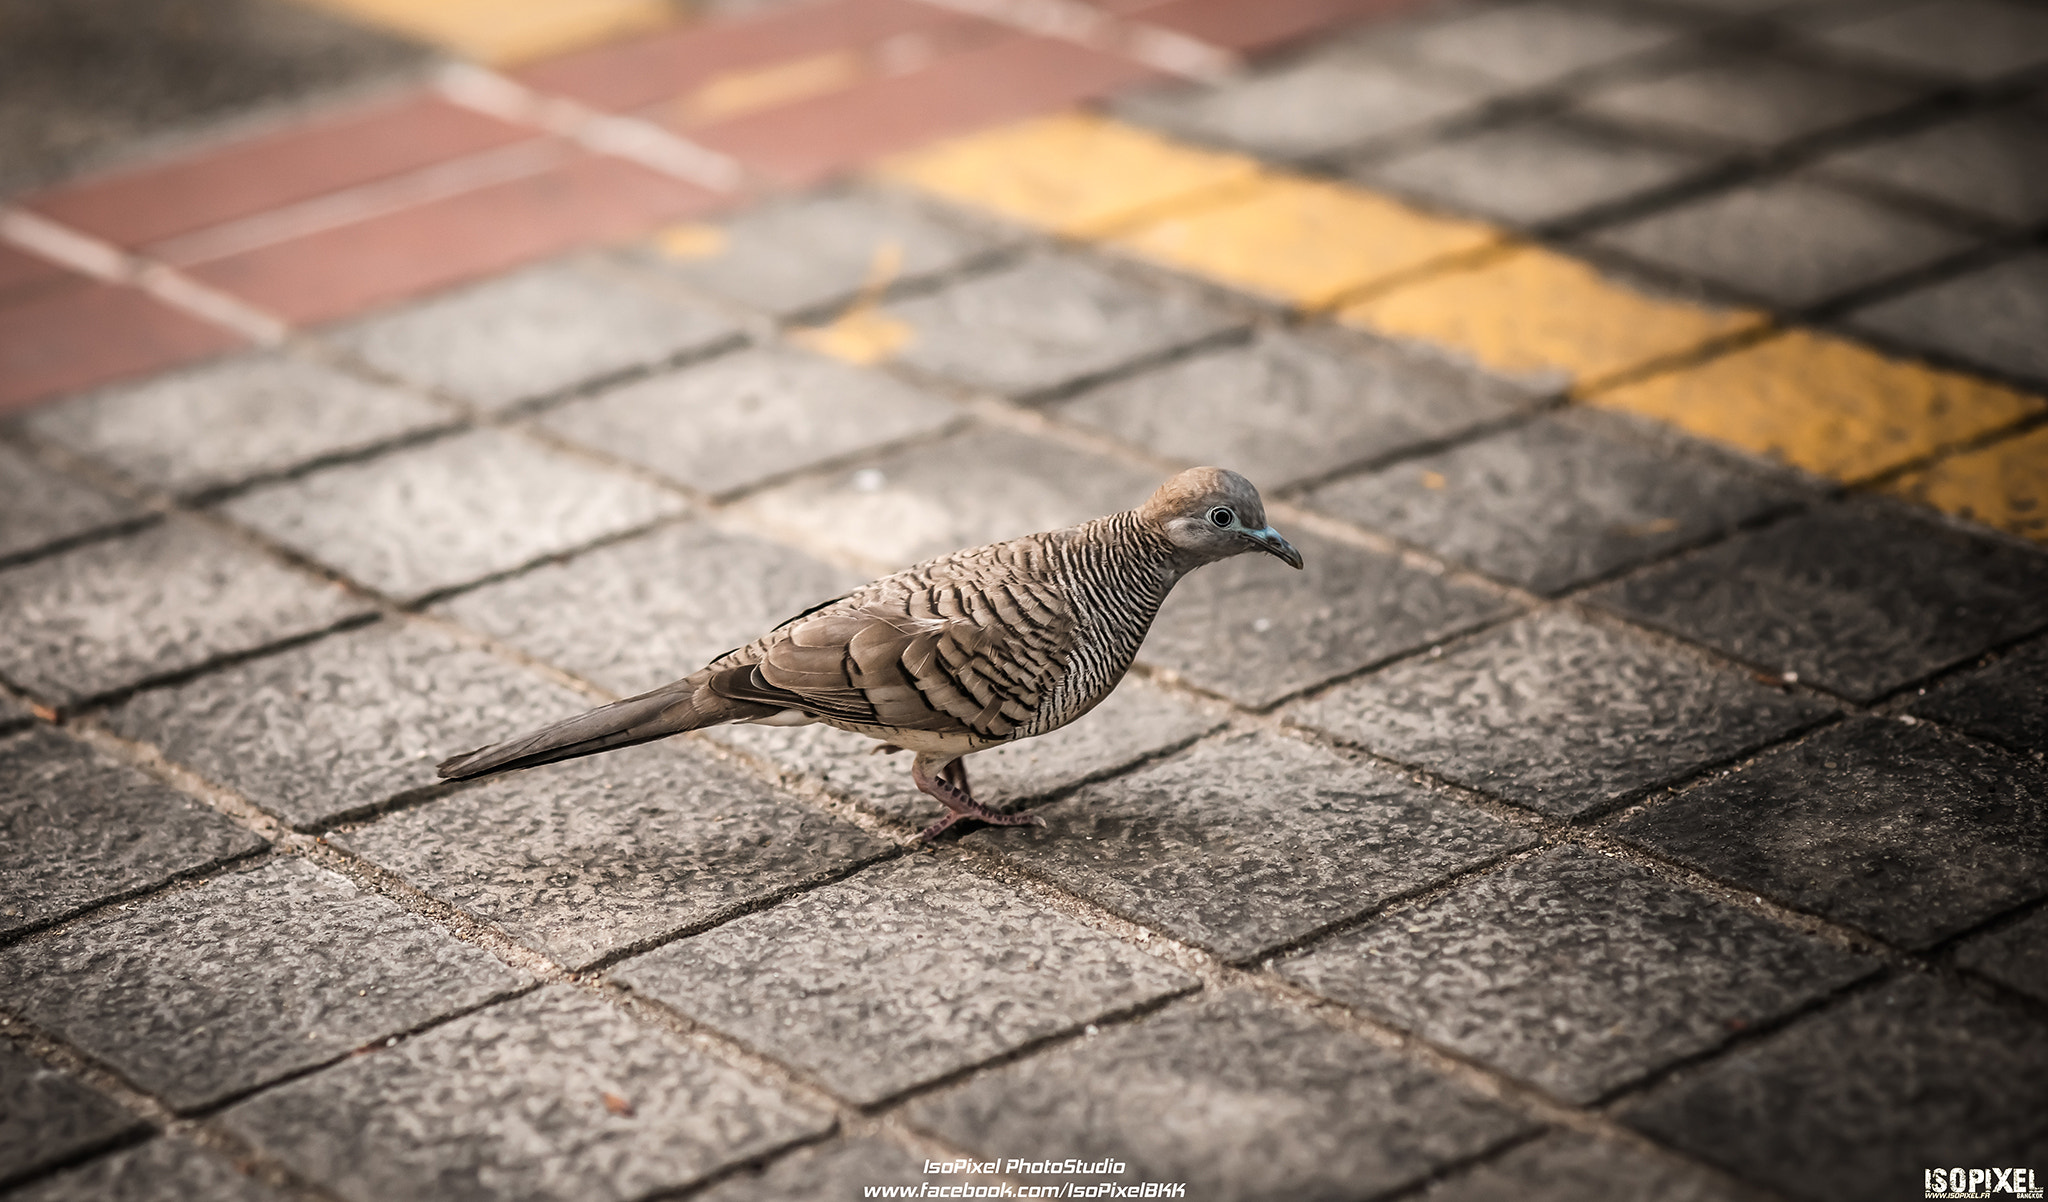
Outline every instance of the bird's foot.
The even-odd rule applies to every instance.
[[[972,800],[963,760],[955,760],[942,768],[938,776],[930,776],[921,760],[913,764],[913,781],[920,790],[935,798],[950,812],[921,832],[920,841],[929,842],[954,825],[964,820],[971,820],[997,826],[1045,825],[1041,817],[1032,812],[1011,813],[995,810]]]

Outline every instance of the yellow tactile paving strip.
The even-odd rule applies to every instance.
[[[577,49],[625,34],[653,28],[675,19],[677,9],[666,0],[300,0],[305,3],[451,50],[462,57],[494,65],[504,65]]]
[[[1430,343],[1504,373],[1549,378],[1582,402],[1657,418],[1693,433],[1851,485],[1866,484],[2025,537],[2048,542],[2048,428],[2027,428],[2048,400],[1804,330],[1770,331],[1767,315],[1646,294],[1577,260],[1513,242],[1507,232],[1477,222],[1428,214],[1356,186],[1289,175],[1087,115],[1040,119],[959,139],[887,163],[883,175],[1058,235],[1099,241],[1115,249],[1307,311],[1331,310],[1345,324]]]

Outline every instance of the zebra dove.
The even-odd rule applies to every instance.
[[[1177,474],[1134,510],[929,560],[808,609],[675,683],[595,709],[524,736],[450,758],[437,767],[441,777],[463,779],[582,756],[723,723],[798,725],[822,722],[883,741],[883,750],[913,750],[912,781],[945,808],[947,815],[921,832],[926,841],[966,818],[997,825],[1040,824],[1035,814],[999,812],[973,801],[962,756],[1057,729],[1087,713],[1111,692],[1131,664],[1161,603],[1180,578],[1206,563],[1261,550],[1301,569],[1302,557],[1266,520],[1260,496],[1246,478],[1221,468],[1198,467]]]

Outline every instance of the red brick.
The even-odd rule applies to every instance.
[[[712,78],[841,49],[866,50],[901,34],[930,34],[943,44],[996,27],[913,0],[827,0],[778,8],[755,15],[706,22],[553,59],[515,72],[517,78],[535,89],[617,112],[638,110],[689,93]]]
[[[1178,31],[1229,50],[1256,52],[1329,28],[1394,13],[1411,6],[1414,0],[1169,0],[1160,4],[1148,4],[1130,14],[1137,20]]]
[[[325,322],[492,273],[579,246],[643,234],[669,220],[707,211],[719,197],[621,160],[584,155],[547,172],[254,250],[190,268],[192,275],[299,325]]]
[[[76,281],[82,278],[46,260],[0,244],[0,305],[9,305],[68,280]]]
[[[134,289],[74,277],[0,309],[0,413],[23,408],[35,402],[132,376],[151,372],[243,345],[233,334],[169,308]]]
[[[1030,37],[1014,37],[974,51],[947,56],[912,74],[874,80],[843,92],[690,130],[696,141],[737,157],[750,169],[782,184],[800,187],[883,155],[942,138],[1058,109],[1155,76],[1134,62],[1065,43]]]
[[[141,169],[90,179],[30,198],[28,207],[124,246],[136,249],[178,235],[534,136],[533,132],[457,107],[429,94],[415,93],[399,100],[382,102]]]

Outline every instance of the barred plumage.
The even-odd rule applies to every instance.
[[[1215,468],[1194,468],[1168,481],[1141,507],[1074,526],[953,553],[909,568],[805,611],[680,680],[518,738],[451,758],[438,767],[442,777],[465,778],[555,762],[727,722],[828,723],[913,751],[912,780],[950,812],[923,833],[927,840],[965,817],[1002,825],[1037,821],[1029,814],[999,814],[973,802],[961,756],[999,744],[1052,731],[1084,715],[1111,692],[1130,666],[1160,606],[1176,582],[1198,566],[1244,552],[1266,551],[1299,568],[1301,556],[1266,521],[1257,491],[1241,475]]]

